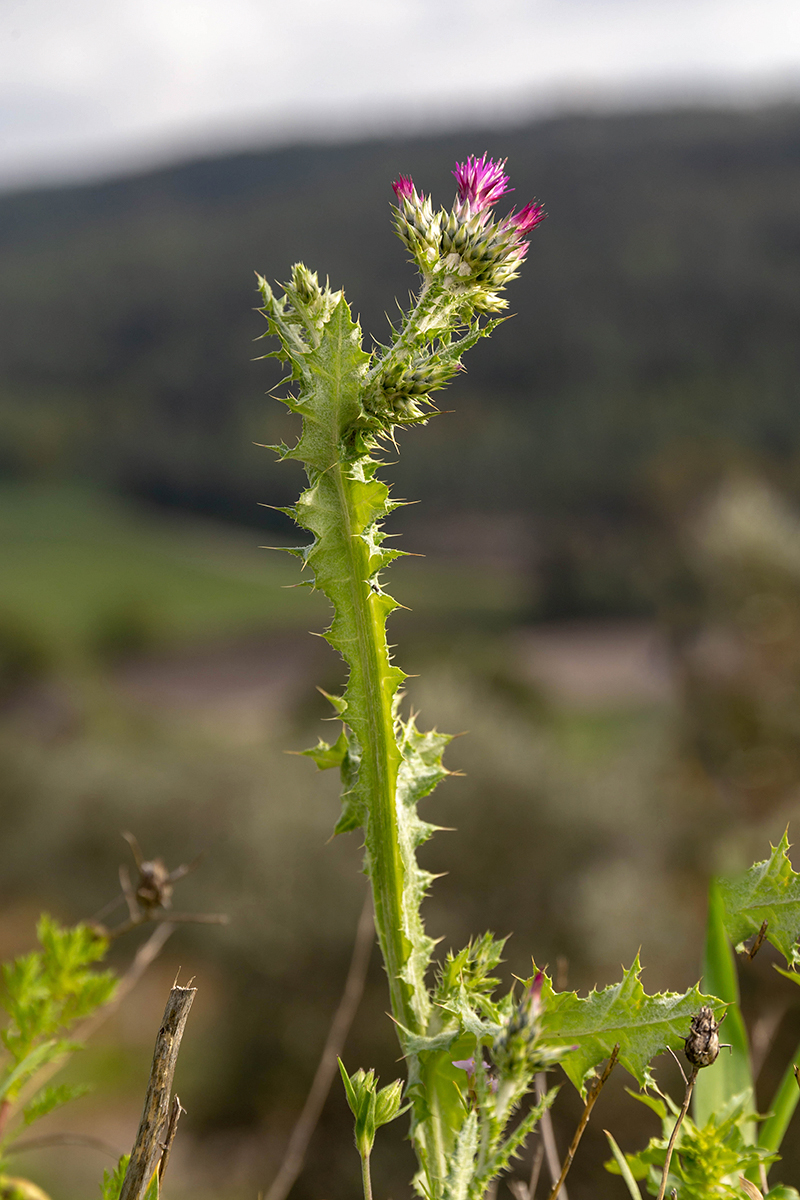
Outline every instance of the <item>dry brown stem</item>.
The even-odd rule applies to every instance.
[[[617,1061],[620,1045],[616,1044],[601,1075],[593,1078],[590,1083],[584,1110],[564,1160],[560,1174],[549,1196],[549,1200],[557,1200],[560,1191],[563,1195],[563,1184],[571,1166],[595,1103],[604,1085],[611,1073]]]
[[[358,923],[349,970],[340,1002],[333,1019],[323,1051],[304,1106],[290,1137],[280,1168],[266,1195],[266,1200],[285,1200],[302,1169],[305,1154],[337,1070],[337,1063],[362,996],[374,938],[374,926],[371,896],[368,892]]]
[[[748,960],[752,961],[762,945],[766,935],[768,927],[768,921],[764,920],[750,948],[746,953]]]
[[[675,1123],[668,1145],[657,1200],[663,1200],[665,1194],[671,1159],[680,1127],[686,1115],[690,1103],[694,1085],[700,1066],[694,1065],[687,1081],[684,1102]]]
[[[120,1194],[120,1200],[142,1200],[154,1173],[159,1155],[164,1148],[163,1138],[168,1126],[171,1089],[183,1032],[196,991],[193,987],[176,986],[171,989],[156,1041],[152,1065],[141,1120]]]
[[[550,1110],[546,1109],[539,1123],[544,1151],[544,1157],[547,1164],[552,1184],[556,1183],[560,1174],[560,1158],[557,1149]],[[547,1091],[545,1073],[541,1072],[536,1075],[535,1082],[536,1098],[539,1102]],[[562,1185],[560,1193],[561,1200],[568,1200],[566,1187]]]
[[[173,1099],[168,1120],[167,1128],[162,1148],[162,1155],[158,1167],[159,1183],[163,1179],[168,1163],[172,1147],[177,1131],[177,1127],[181,1114],[185,1112],[176,1093]]]

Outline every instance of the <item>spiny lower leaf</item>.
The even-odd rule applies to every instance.
[[[448,1174],[444,1182],[443,1200],[466,1200],[473,1175],[474,1161],[478,1143],[478,1122],[476,1113],[472,1110],[465,1120],[457,1138],[455,1150],[451,1159]]]
[[[646,994],[640,980],[641,967],[638,955],[620,982],[581,999],[576,992],[555,992],[550,979],[545,974],[542,992],[542,1037],[545,1043],[574,1044],[576,1048],[567,1054],[560,1064],[571,1081],[585,1096],[585,1084],[594,1069],[611,1054],[615,1044],[620,1046],[618,1060],[644,1088],[651,1078],[648,1069],[651,1059],[669,1049],[680,1050],[689,1031],[691,1017],[705,1004],[713,1008],[719,1020],[724,1006],[713,997],[703,995],[697,986],[685,993]]]
[[[800,935],[800,874],[794,872],[788,853],[790,845],[785,831],[777,847],[773,847],[769,858],[756,864],[741,875],[719,881],[725,910],[725,923],[728,934],[738,949],[745,940],[758,933],[764,921],[767,921],[766,939],[777,948],[791,966],[800,963],[797,942]]]

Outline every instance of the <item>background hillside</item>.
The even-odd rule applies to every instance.
[[[472,151],[508,157],[518,205],[535,194],[545,200],[550,218],[535,234],[528,267],[511,289],[511,320],[470,356],[468,370],[442,403],[457,415],[439,417],[423,436],[410,432],[396,475],[402,493],[452,511],[522,512],[537,519],[538,556],[545,562],[545,611],[639,607],[648,602],[630,569],[662,508],[737,459],[757,461],[793,492],[800,490],[798,376],[800,300],[800,108],[754,111],[703,111],[561,118],[494,132],[239,154],[96,184],[0,196],[0,467],[6,476],[75,475],[136,496],[262,525],[272,520],[256,503],[286,504],[297,481],[253,442],[270,443],[286,432],[283,413],[264,393],[277,379],[272,365],[252,361],[262,320],[254,311],[253,270],[280,281],[298,257],[345,289],[367,332],[381,339],[395,302],[415,281],[389,223],[390,179],[409,171],[437,202],[450,202],[452,161]],[[580,579],[581,537],[606,547],[608,594]]]

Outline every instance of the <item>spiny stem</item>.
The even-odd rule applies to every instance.
[[[668,1144],[657,1200],[663,1200],[665,1194],[672,1154],[677,1138],[680,1127],[687,1113],[699,1067],[695,1064],[688,1079],[684,1101]]]
[[[602,1088],[610,1075],[616,1063],[620,1048],[617,1042],[602,1074],[592,1080],[583,1113],[565,1157],[559,1178],[550,1193],[549,1200],[557,1200],[576,1153],[593,1108]]]
[[[366,840],[372,863],[371,877],[375,910],[375,923],[386,965],[394,1015],[405,1027],[414,1029],[417,1023],[407,987],[400,979],[407,955],[404,944],[401,899],[403,891],[403,872],[398,845],[397,815],[395,810],[397,770],[401,756],[394,737],[391,704],[382,685],[384,649],[380,642],[383,630],[376,630],[370,603],[370,590],[365,581],[365,546],[355,535],[351,518],[352,502],[344,465],[340,463],[332,471],[348,554],[351,601],[357,629],[357,643],[352,653],[358,657],[367,695],[367,719],[360,733],[364,741],[361,770],[371,777],[371,804],[367,817]]]

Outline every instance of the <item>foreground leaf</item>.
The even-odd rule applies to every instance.
[[[748,938],[757,934],[763,923],[767,922],[766,938],[784,957],[790,966],[800,963],[797,941],[800,936],[800,875],[794,871],[788,856],[790,846],[786,831],[777,847],[773,847],[769,859],[755,864],[741,875],[719,881],[724,910],[725,926],[729,936],[738,950]]]
[[[717,998],[701,994],[697,986],[685,993],[664,993],[647,996],[640,981],[641,965],[638,955],[620,982],[581,999],[575,992],[554,993],[551,980],[545,975],[543,989],[542,1040],[546,1043],[575,1043],[575,1048],[564,1057],[561,1064],[571,1082],[585,1096],[585,1082],[600,1063],[609,1057],[616,1043],[620,1046],[618,1060],[644,1088],[651,1080],[649,1065],[652,1059],[668,1049],[680,1050],[689,1030],[691,1017],[704,1005],[712,1007],[718,1020],[725,1008]]]

